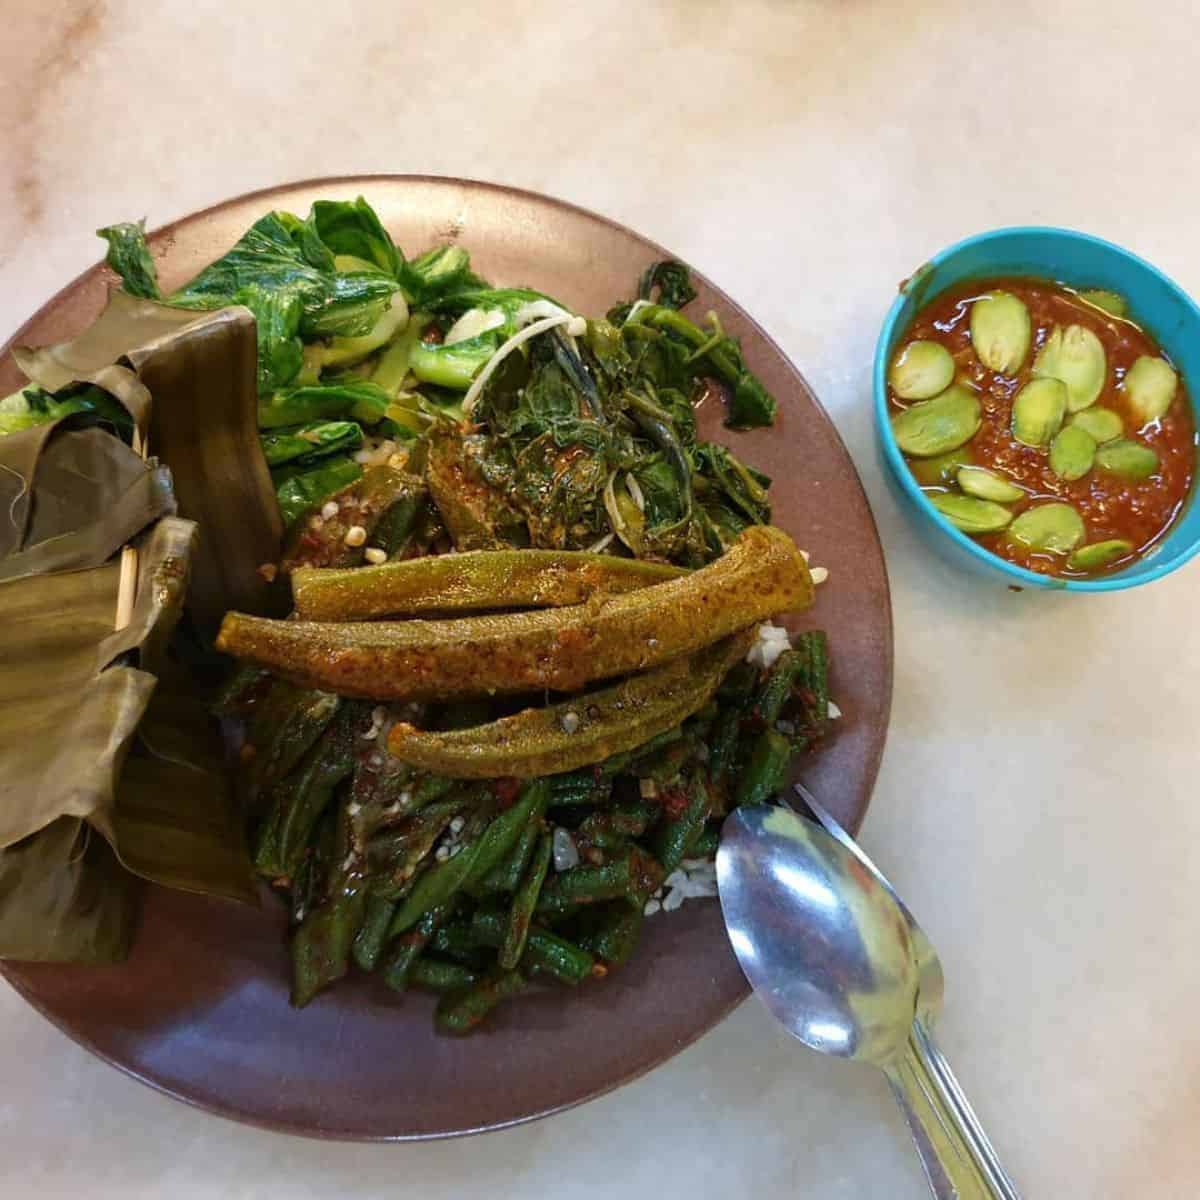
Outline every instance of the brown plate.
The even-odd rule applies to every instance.
[[[372,978],[343,983],[299,1013],[288,1006],[283,912],[272,902],[262,912],[148,887],[140,932],[128,963],[110,969],[0,963],[16,989],[68,1035],[137,1079],[222,1115],[294,1133],[344,1139],[415,1139],[471,1133],[533,1119],[584,1101],[639,1075],[687,1046],[729,1012],[749,991],[726,941],[717,903],[694,901],[649,921],[634,961],[603,984],[530,996],[500,1013],[487,1030],[463,1042],[433,1035],[429,999],[394,995]],[[883,747],[891,697],[892,639],[887,578],[875,526],[854,466],[832,425],[800,374],[748,315],[715,286],[697,274],[695,311],[717,310],[727,329],[741,337],[748,361],[781,403],[777,426],[740,435],[721,429],[719,412],[701,411],[702,430],[772,476],[775,520],[832,573],[803,622],[829,631],[834,663],[832,692],[844,714],[834,738],[804,769],[805,779],[844,823],[856,829],[865,812]],[[253,221],[273,207],[305,212],[313,199],[367,196],[400,246],[412,252],[440,240],[461,240],[481,274],[501,284],[529,284],[593,315],[629,295],[642,268],[667,252],[618,224],[560,201],[483,183],[425,177],[370,176],[314,181],[252,194],[178,221],[149,239],[165,288],[174,288],[228,248]],[[108,276],[98,265],[61,291],[12,340],[39,345],[75,335],[99,313]],[[7,352],[0,361],[0,395],[20,385],[20,378]]]

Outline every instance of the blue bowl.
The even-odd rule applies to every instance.
[[[1142,558],[1116,573],[1093,579],[1061,579],[1034,572],[1001,559],[955,527],[932,506],[910,472],[892,436],[887,397],[887,371],[894,352],[919,310],[941,293],[973,278],[1032,276],[1056,280],[1081,288],[1099,288],[1118,292],[1127,299],[1131,316],[1147,329],[1179,369],[1200,426],[1200,308],[1179,287],[1152,265],[1115,244],[1075,231],[1045,227],[1013,227],[972,236],[940,252],[906,281],[887,315],[878,340],[874,362],[873,385],[877,435],[885,462],[902,498],[930,545],[959,565],[1010,586],[1092,592],[1119,590],[1153,581],[1177,569],[1200,551],[1200,506],[1189,502],[1167,535]]]

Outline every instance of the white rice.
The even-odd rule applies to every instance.
[[[758,627],[756,639],[746,656],[746,661],[754,666],[768,670],[781,655],[791,647],[787,630],[770,622],[765,622]]]
[[[580,864],[580,855],[578,847],[570,831],[562,827],[556,827],[553,833],[552,840],[553,865],[556,872],[561,872],[576,866]]]
[[[687,859],[668,876],[659,892],[645,906],[643,915],[650,916],[660,911],[671,912],[676,910],[689,899],[717,897],[716,869],[714,861],[706,859]]]
[[[381,466],[387,464],[388,460],[397,451],[397,443],[392,439],[384,439],[368,436],[364,440],[362,447],[353,455],[355,461],[364,466]]]

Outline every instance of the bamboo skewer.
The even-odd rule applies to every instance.
[[[122,549],[114,630],[119,632],[131,622],[137,595],[138,569],[138,549],[132,545],[127,545]],[[146,445],[140,429],[135,426],[132,437],[132,449],[144,460],[146,456]]]

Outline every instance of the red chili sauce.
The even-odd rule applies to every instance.
[[[982,410],[982,425],[967,447],[976,464],[1000,472],[1028,490],[1029,496],[1011,505],[1014,516],[1035,503],[1056,500],[1071,504],[1085,521],[1087,543],[1119,538],[1133,543],[1134,551],[1098,570],[1086,572],[1068,569],[1066,555],[1033,552],[1001,532],[978,535],[975,540],[1000,557],[1043,574],[1070,577],[1098,576],[1118,570],[1145,554],[1168,531],[1187,501],[1197,465],[1196,432],[1192,407],[1182,377],[1170,408],[1162,418],[1140,428],[1119,386],[1130,366],[1140,356],[1163,356],[1158,344],[1131,319],[1112,316],[1084,300],[1070,287],[1041,279],[1009,278],[970,282],[940,296],[917,315],[903,342],[919,339],[942,343],[955,359],[957,378],[975,385]],[[1122,418],[1126,436],[1150,446],[1159,456],[1159,470],[1148,479],[1133,481],[1094,470],[1075,482],[1064,481],[1050,469],[1047,449],[1025,446],[1013,437],[1011,419],[1013,399],[1032,378],[1032,361],[1055,327],[1072,324],[1084,325],[1099,337],[1107,357],[1107,378],[1095,407],[1113,409]],[[1013,378],[990,371],[976,358],[970,338],[971,301],[999,288],[1014,295],[1027,305],[1033,325],[1033,344],[1020,371]],[[888,391],[891,410],[899,412],[910,405]]]

